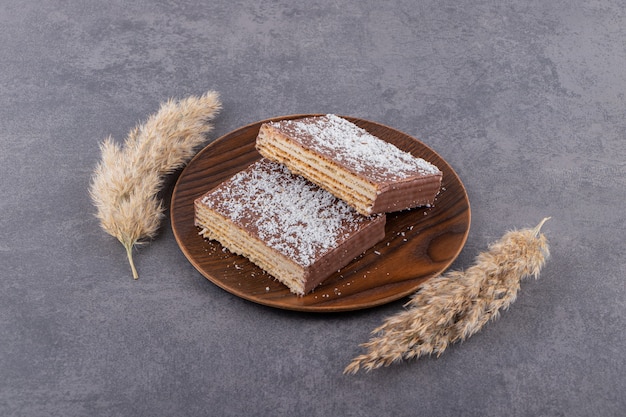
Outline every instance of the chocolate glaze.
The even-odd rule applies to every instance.
[[[393,212],[415,207],[426,206],[431,206],[435,203],[435,199],[439,192],[441,185],[442,178],[441,175],[414,178],[409,181],[402,182],[394,184],[390,184],[377,195],[371,210],[372,213],[382,213]]]
[[[305,270],[305,293],[308,293],[321,283],[332,274],[345,266],[376,243],[381,241],[385,235],[385,220],[384,216],[379,216],[373,221],[363,226],[358,232],[346,237],[342,242],[337,244],[337,247],[322,255],[309,267]]]

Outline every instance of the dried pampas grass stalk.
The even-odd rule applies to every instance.
[[[163,185],[164,177],[185,165],[193,156],[198,147],[206,140],[206,134],[214,128],[208,121],[212,120],[221,107],[218,94],[212,90],[199,97],[192,96],[179,101],[171,100],[161,105],[159,111],[151,116],[142,124],[130,131],[123,146],[117,145],[110,136],[100,145],[102,159],[95,169],[89,190],[93,202],[97,209],[96,215],[105,231],[119,240],[125,248],[134,279],[139,277],[133,261],[132,250],[135,245],[146,239],[154,238],[164,215],[164,207],[157,194]]]
[[[478,255],[473,266],[463,272],[453,271],[428,281],[417,291],[406,305],[407,309],[389,318],[372,332],[377,336],[361,346],[367,348],[367,353],[358,356],[345,368],[344,373],[355,373],[362,368],[368,371],[406,359],[418,358],[428,354],[441,355],[449,344],[464,340],[479,331],[489,320],[497,318],[500,310],[505,309],[516,300],[522,278],[530,276],[537,278],[549,254],[547,239],[539,230],[549,218],[545,218],[535,228],[508,232],[501,239],[490,246],[488,251]]]

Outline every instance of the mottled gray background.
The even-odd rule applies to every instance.
[[[626,414],[626,338],[624,210],[626,179],[626,5],[620,0],[490,1],[402,1],[223,0],[155,1],[1,0],[0,5],[0,268],[0,416],[199,416],[203,415],[402,416],[621,416]],[[466,268],[478,253],[509,229],[534,225],[545,216],[553,216],[545,228],[553,254],[539,280],[526,280],[515,304],[481,332],[437,358],[428,358],[354,376],[342,376],[342,370],[384,318],[401,310],[405,299],[371,310],[335,315],[300,314],[259,306],[217,288],[193,269],[177,246],[168,221],[157,239],[137,252],[140,281],[132,281],[122,246],[99,229],[87,192],[90,175],[99,158],[98,143],[110,134],[118,140],[168,98],[200,94],[210,89],[220,91],[224,106],[210,139],[257,120],[291,113],[336,112],[387,124],[423,140],[455,168],[467,188],[472,206],[472,226],[467,244],[452,268]]]

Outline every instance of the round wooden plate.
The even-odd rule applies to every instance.
[[[452,168],[438,154],[416,139],[395,129],[373,122],[352,117],[344,117],[378,137],[434,164],[443,172],[442,188],[433,207],[416,209],[387,214],[386,233],[385,239],[334,274],[312,292],[304,296],[295,296],[289,289],[243,257],[231,253],[216,242],[203,240],[194,224],[194,200],[261,157],[255,149],[255,140],[261,124],[269,121],[304,117],[316,115],[291,115],[260,121],[240,128],[217,139],[199,152],[182,172],[174,188],[171,206],[171,221],[174,234],[183,253],[199,272],[216,285],[235,295],[260,304],[283,309],[314,312],[333,312],[357,310],[385,304],[411,294],[426,280],[445,271],[460,253],[468,236],[471,216],[468,196],[462,182]]]

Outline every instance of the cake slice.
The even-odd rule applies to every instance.
[[[218,241],[230,251],[244,256],[287,286],[294,293],[301,295],[308,293],[333,273],[384,238],[386,215],[362,216],[344,202],[302,177],[291,173],[285,166],[265,159],[261,159],[195,200],[195,222],[204,238]]]
[[[261,126],[256,142],[256,148],[264,157],[286,165],[293,173],[300,174],[346,202],[364,215],[397,211],[422,206],[432,205],[441,186],[442,173],[437,167],[421,158],[416,157],[377,137],[345,119],[335,115],[326,115],[265,123]]]

